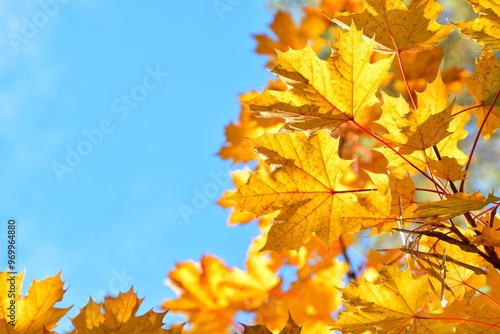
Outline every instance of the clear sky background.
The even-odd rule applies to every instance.
[[[272,18],[265,1],[243,1],[219,16],[211,1],[141,1],[45,0],[33,2],[7,0],[0,3],[1,46],[0,115],[1,188],[0,197],[0,259],[5,269],[7,220],[13,218],[17,221],[18,268],[26,271],[23,293],[34,278],[40,280],[61,272],[67,291],[60,307],[74,306],[68,315],[74,317],[91,297],[100,302],[104,294],[127,290],[133,285],[140,297],[145,297],[141,312],[160,305],[162,301],[176,295],[163,283],[175,263],[190,259],[199,260],[203,254],[210,253],[224,259],[229,266],[243,267],[247,248],[258,232],[255,224],[230,228],[226,226],[228,213],[214,204],[224,189],[232,188],[226,171],[235,167],[215,156],[224,141],[224,126],[239,116],[238,94],[265,86],[270,75],[264,67],[266,59],[253,53],[255,43],[250,34],[267,31]],[[181,205],[193,206],[197,199],[200,212],[185,219],[178,210]],[[70,330],[69,321],[63,320],[57,328],[61,331]],[[199,195],[204,192],[210,203],[204,204]],[[80,160],[71,152],[80,152]]]

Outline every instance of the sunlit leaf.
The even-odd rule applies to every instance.
[[[358,28],[362,28],[364,34],[371,38],[373,37],[378,44],[379,50],[393,52],[416,51],[429,49],[447,37],[447,35],[454,29],[449,26],[444,26],[436,22],[436,18],[443,9],[443,6],[439,4],[437,0],[430,0],[412,1],[409,7],[404,4],[402,0],[365,0],[365,11],[360,14],[346,14],[333,17],[333,21],[340,24],[345,27],[350,26],[353,21]]]
[[[252,173],[247,184],[239,188],[237,193],[231,197],[243,210],[254,212],[257,216],[281,210],[269,232],[268,240],[264,248],[280,251],[284,249],[299,249],[309,235],[314,232],[328,245],[337,240],[339,235],[346,232],[354,232],[391,221],[390,214],[390,192],[384,195],[374,191],[362,191],[367,195],[359,198],[353,191],[345,191],[338,187],[342,174],[351,162],[338,157],[338,140],[332,138],[325,130],[317,132],[309,137],[302,133],[265,135],[254,140],[256,148],[265,158],[267,163],[276,169],[270,174],[264,173]]]

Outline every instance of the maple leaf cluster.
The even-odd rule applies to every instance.
[[[62,300],[65,292],[63,288],[64,284],[60,277],[61,273],[41,281],[33,281],[24,297],[20,293],[24,277],[24,272],[17,274],[6,272],[0,272],[0,326],[0,334],[56,334],[53,330],[58,322],[71,308],[58,308],[54,305]],[[71,334],[85,333],[92,334],[107,334],[111,333],[120,334],[182,334],[183,324],[174,326],[170,329],[163,329],[163,319],[167,311],[158,313],[151,310],[140,316],[135,316],[142,302],[131,288],[128,292],[121,293],[116,297],[106,297],[103,303],[96,303],[91,299],[80,311],[78,315],[70,319],[74,329]]]
[[[257,312],[256,321],[276,333],[285,326],[288,312],[303,333],[328,333],[334,330],[350,333],[380,332],[401,333],[497,332],[500,328],[500,312],[498,271],[500,267],[500,221],[496,214],[500,198],[491,193],[484,195],[474,189],[475,183],[468,176],[474,168],[474,152],[487,151],[500,125],[498,101],[500,93],[499,63],[493,51],[499,50],[500,5],[498,1],[469,0],[478,16],[469,22],[451,23],[442,18],[444,6],[433,0],[414,1],[366,0],[362,10],[355,1],[323,1],[319,8],[306,8],[300,24],[296,25],[287,13],[277,13],[271,27],[278,40],[262,35],[256,36],[258,53],[268,56],[268,65],[279,81],[273,82],[262,92],[242,95],[242,116],[237,127],[245,130],[227,136],[227,145],[219,155],[235,162],[258,161],[256,170],[235,172],[233,176],[236,189],[225,193],[219,204],[232,209],[229,224],[241,224],[259,217],[263,235],[257,243],[275,266],[300,266],[290,261],[273,262],[287,254],[308,253],[311,239],[324,249],[323,254],[347,266],[326,286],[317,281],[293,301],[289,299],[295,285],[304,284],[300,275],[291,279],[291,288],[282,290],[271,315],[266,318]],[[452,52],[460,52],[465,40],[474,41],[483,47],[474,64],[444,63]],[[334,291],[342,299],[333,303],[326,317],[317,317],[319,306],[326,301],[323,296],[308,301],[318,287],[326,295]],[[328,25],[319,20],[312,29],[309,24],[319,12],[329,19]],[[248,152],[244,160],[237,154],[227,154],[230,147],[233,152]],[[287,300],[287,307],[282,308],[281,299]]]
[[[168,280],[179,296],[163,303],[164,312],[135,315],[142,300],[131,290],[97,304],[92,299],[72,321],[75,333],[331,333],[336,330],[345,333],[494,333],[500,332],[500,217],[496,215],[500,200],[494,193],[481,194],[470,175],[479,162],[477,152],[488,151],[497,139],[495,132],[500,126],[500,64],[494,52],[500,50],[500,2],[496,0],[466,0],[478,17],[461,23],[443,19],[443,6],[436,0],[405,1],[399,0],[325,0],[317,7],[306,7],[298,24],[289,13],[277,12],[270,28],[276,36],[256,35],[256,52],[267,57],[267,65],[276,77],[262,92],[253,91],[242,95],[239,122],[226,126],[226,142],[218,155],[235,163],[253,163],[232,175],[235,189],[226,191],[218,203],[230,210],[229,225],[257,222],[262,233],[249,247],[245,269],[230,268],[214,255],[206,255],[199,261],[180,262],[169,274]],[[53,307],[64,295],[59,275],[40,282],[34,281],[26,296],[17,298],[19,321],[16,327],[9,327],[7,285],[0,285],[0,327],[4,333],[49,333],[68,310]],[[450,63],[451,54],[477,42],[482,49],[471,63]],[[167,310],[184,314],[188,322],[164,330],[162,319]],[[236,320],[242,311],[252,316],[255,324],[240,324]],[[5,283],[7,273],[1,273],[0,280]]]

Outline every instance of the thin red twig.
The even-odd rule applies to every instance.
[[[468,158],[465,169],[465,176],[463,180],[461,181],[460,186],[460,192],[464,192],[464,186],[466,178],[467,173],[469,169],[472,159],[474,153],[480,136],[487,120],[493,109],[497,101],[500,96],[500,89],[495,96],[495,97],[485,117],[484,118],[482,123],[475,138],[471,151]]]
[[[398,61],[401,73],[402,73],[403,80],[405,84],[409,97],[413,107],[413,109],[417,109],[417,105],[414,99],[407,79],[406,76],[403,65],[401,55],[401,53],[398,49],[396,53]],[[395,42],[393,39],[394,44],[397,50],[397,45],[396,47]]]
[[[446,195],[446,194],[438,190],[433,189],[421,188],[417,188],[419,187],[415,188],[415,190],[420,191],[431,192],[436,193],[442,195]]]
[[[466,111],[481,107],[484,105],[482,104],[478,104],[480,105],[476,105],[468,107],[450,116],[453,117],[454,117]]]

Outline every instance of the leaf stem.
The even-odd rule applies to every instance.
[[[478,293],[482,295],[486,298],[490,300],[493,303],[500,307],[500,303],[494,299],[494,298],[487,294],[472,286],[466,282],[464,281],[459,281],[459,283],[468,287],[472,290],[476,291],[476,293]],[[457,281],[458,283],[458,280]]]
[[[400,49],[397,49],[397,45],[393,39],[394,44],[397,50],[396,52],[396,57],[397,55],[398,62],[403,79],[404,82],[411,102],[413,107],[413,109],[417,109],[417,105],[416,102],[413,97],[405,72],[402,61]]]
[[[375,188],[371,188],[369,189],[360,189],[346,190],[334,191],[335,194],[346,193],[351,193],[368,192],[375,191],[379,190]]]
[[[493,109],[500,95],[500,89],[496,95],[480,127],[473,144],[465,169],[465,175],[460,184],[460,190],[458,190],[455,184],[450,180],[448,180],[451,189],[454,193],[463,192],[467,173],[479,138],[487,120]],[[413,97],[405,72],[400,52],[394,39],[391,34],[392,40],[396,50],[396,54],[403,80],[405,84],[409,97],[414,109],[417,109],[417,104]],[[479,254],[498,269],[500,266],[500,260],[495,251],[492,247],[485,247],[486,254],[482,252],[476,247],[475,247]],[[471,227],[478,227],[470,212],[465,212],[464,216]],[[438,188],[445,189],[447,188],[439,185],[434,179],[432,175],[428,175],[419,170],[422,174],[434,183]],[[432,147],[438,161],[442,159],[436,144]],[[473,106],[460,111],[463,112],[474,108],[477,106]]]
[[[415,188],[415,190],[420,191],[431,192],[439,194],[443,194],[444,193],[438,190],[433,189],[421,188]]]
[[[395,47],[396,47],[396,54],[398,61],[398,62],[402,76],[404,82],[412,105],[415,110],[417,109],[417,104],[413,97],[413,95],[410,87],[408,81],[401,56],[401,53],[396,44],[394,40],[391,35],[391,37],[393,42]],[[441,157],[439,152],[437,146],[434,145],[433,148],[435,154],[439,161],[440,159],[441,161]],[[450,182],[450,186],[455,193],[457,192],[456,188],[452,181],[448,181]],[[431,176],[429,176],[430,179],[435,179]]]
[[[394,39],[391,34],[391,38],[396,49],[396,54],[398,61],[399,66],[404,83],[407,90],[408,95],[412,105],[413,109],[417,110],[417,104],[414,98],[410,87],[408,81],[401,56],[401,52],[398,48],[396,43]],[[438,158],[438,160],[441,160],[441,158],[438,150],[436,146],[432,146],[435,153]],[[427,176],[428,180],[429,178],[433,183],[437,185],[437,183],[432,176]],[[450,185],[453,189],[457,190],[456,189],[455,185],[450,181]],[[443,189],[443,187],[439,186],[437,187]],[[448,193],[447,191],[444,193]]]
[[[482,104],[477,104],[479,105],[470,106],[460,111],[455,114],[451,115],[451,117],[454,117],[466,111],[481,107],[482,106],[484,105]]]

